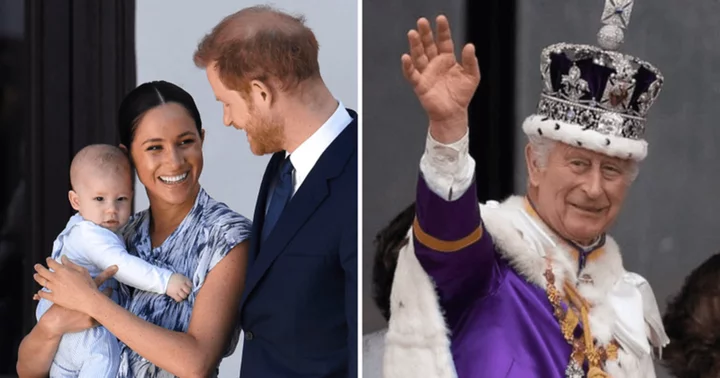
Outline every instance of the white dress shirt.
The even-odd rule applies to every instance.
[[[427,132],[426,147],[420,163],[420,169],[429,188],[436,194],[447,201],[452,201],[461,197],[471,185],[474,177],[475,162],[469,153],[469,135],[467,130],[465,134],[460,140],[450,144],[444,144],[437,141],[431,136],[430,132]]]
[[[294,168],[292,174],[293,180],[293,191],[291,197],[295,194],[309,174],[321,156],[329,146],[346,127],[352,122],[352,118],[341,101],[338,100],[338,106],[335,111],[322,126],[299,146],[295,150],[292,154],[286,153],[286,158],[288,155]],[[270,187],[267,198],[265,211],[268,211],[276,181],[273,181]]]
[[[338,101],[339,105],[335,111],[331,116],[321,127],[299,146],[289,156],[294,169],[293,174],[293,195],[295,194],[318,160],[327,148],[346,127],[352,122],[352,118],[346,109],[342,102]]]

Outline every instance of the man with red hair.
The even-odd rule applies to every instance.
[[[265,172],[256,205],[247,277],[240,309],[240,319],[245,335],[241,377],[357,377],[357,114],[337,100],[323,82],[318,63],[318,41],[302,19],[265,6],[244,9],[223,19],[200,43],[193,59],[197,66],[206,70],[209,82],[218,101],[223,104],[224,124],[246,132],[252,152],[257,155],[273,154]]]

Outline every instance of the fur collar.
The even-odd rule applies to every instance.
[[[544,273],[546,269],[545,254],[551,259],[558,289],[563,293],[562,282],[566,279],[573,284],[577,283],[578,265],[573,256],[574,252],[572,248],[561,240],[541,221],[530,216],[525,217],[521,214],[525,206],[525,199],[520,196],[512,196],[501,205],[492,201],[480,206],[485,229],[491,234],[498,251],[516,271],[531,283],[542,288],[547,287]],[[612,286],[624,272],[619,248],[613,238],[608,236],[604,246],[592,252],[585,266],[583,277],[591,279],[596,286],[606,288]],[[548,245],[549,241],[543,238],[542,234],[550,236],[558,248],[553,248]],[[534,223],[542,232],[535,230],[530,222]]]
[[[612,237],[606,237],[605,245],[591,254],[582,272],[582,279],[578,280],[578,265],[573,256],[571,247],[557,239],[541,221],[523,215],[524,197],[514,195],[501,204],[493,201],[480,205],[485,230],[491,234],[498,251],[518,273],[527,279],[529,283],[545,288],[546,282],[544,275],[546,267],[545,253],[551,260],[557,288],[563,294],[562,282],[566,279],[576,284],[580,293],[592,306],[589,315],[590,329],[600,345],[606,345],[615,338],[617,315],[608,298],[618,282],[622,281],[627,273],[624,269],[619,247]],[[409,243],[400,251],[391,296],[391,317],[386,338],[386,349],[384,359],[384,373],[387,378],[405,378],[421,376],[443,378],[456,377],[450,351],[450,341],[432,281],[422,268],[414,253],[411,229],[408,233]],[[651,354],[634,353],[621,349],[617,360],[606,363],[606,371],[614,378],[655,378]],[[553,241],[557,247],[547,248]],[[643,317],[642,308],[637,316]],[[543,234],[550,235],[549,240]]]

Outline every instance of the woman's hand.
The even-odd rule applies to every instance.
[[[37,273],[33,276],[36,282],[51,291],[39,291],[37,295],[41,298],[51,301],[56,305],[64,307],[63,311],[72,310],[87,315],[90,311],[94,297],[98,292],[98,286],[117,272],[117,266],[112,266],[104,271],[93,280],[86,269],[73,263],[63,255],[61,264],[50,258],[46,259],[48,269],[38,263],[34,267]],[[71,328],[85,326],[84,330],[95,321],[88,322],[87,318],[84,322],[73,314],[57,310],[54,316],[59,317],[66,326],[60,328]],[[47,321],[52,324],[52,319]]]

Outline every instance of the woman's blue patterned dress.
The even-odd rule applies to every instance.
[[[150,215],[148,209],[136,214],[125,228],[124,234],[128,252],[137,256],[151,263],[185,275],[193,281],[193,291],[185,302],[177,303],[168,296],[141,291],[123,286],[120,291],[121,305],[144,320],[170,330],[186,332],[188,328],[197,293],[201,290],[207,276],[214,266],[224,258],[233,247],[249,238],[251,230],[251,222],[225,205],[213,199],[201,188],[193,208],[174,232],[157,248],[152,249],[149,231]],[[173,377],[173,375],[157,367],[120,342],[121,354],[118,378],[156,378]],[[238,342],[240,331],[239,323],[233,329],[232,339],[226,350],[225,356],[232,354]]]

